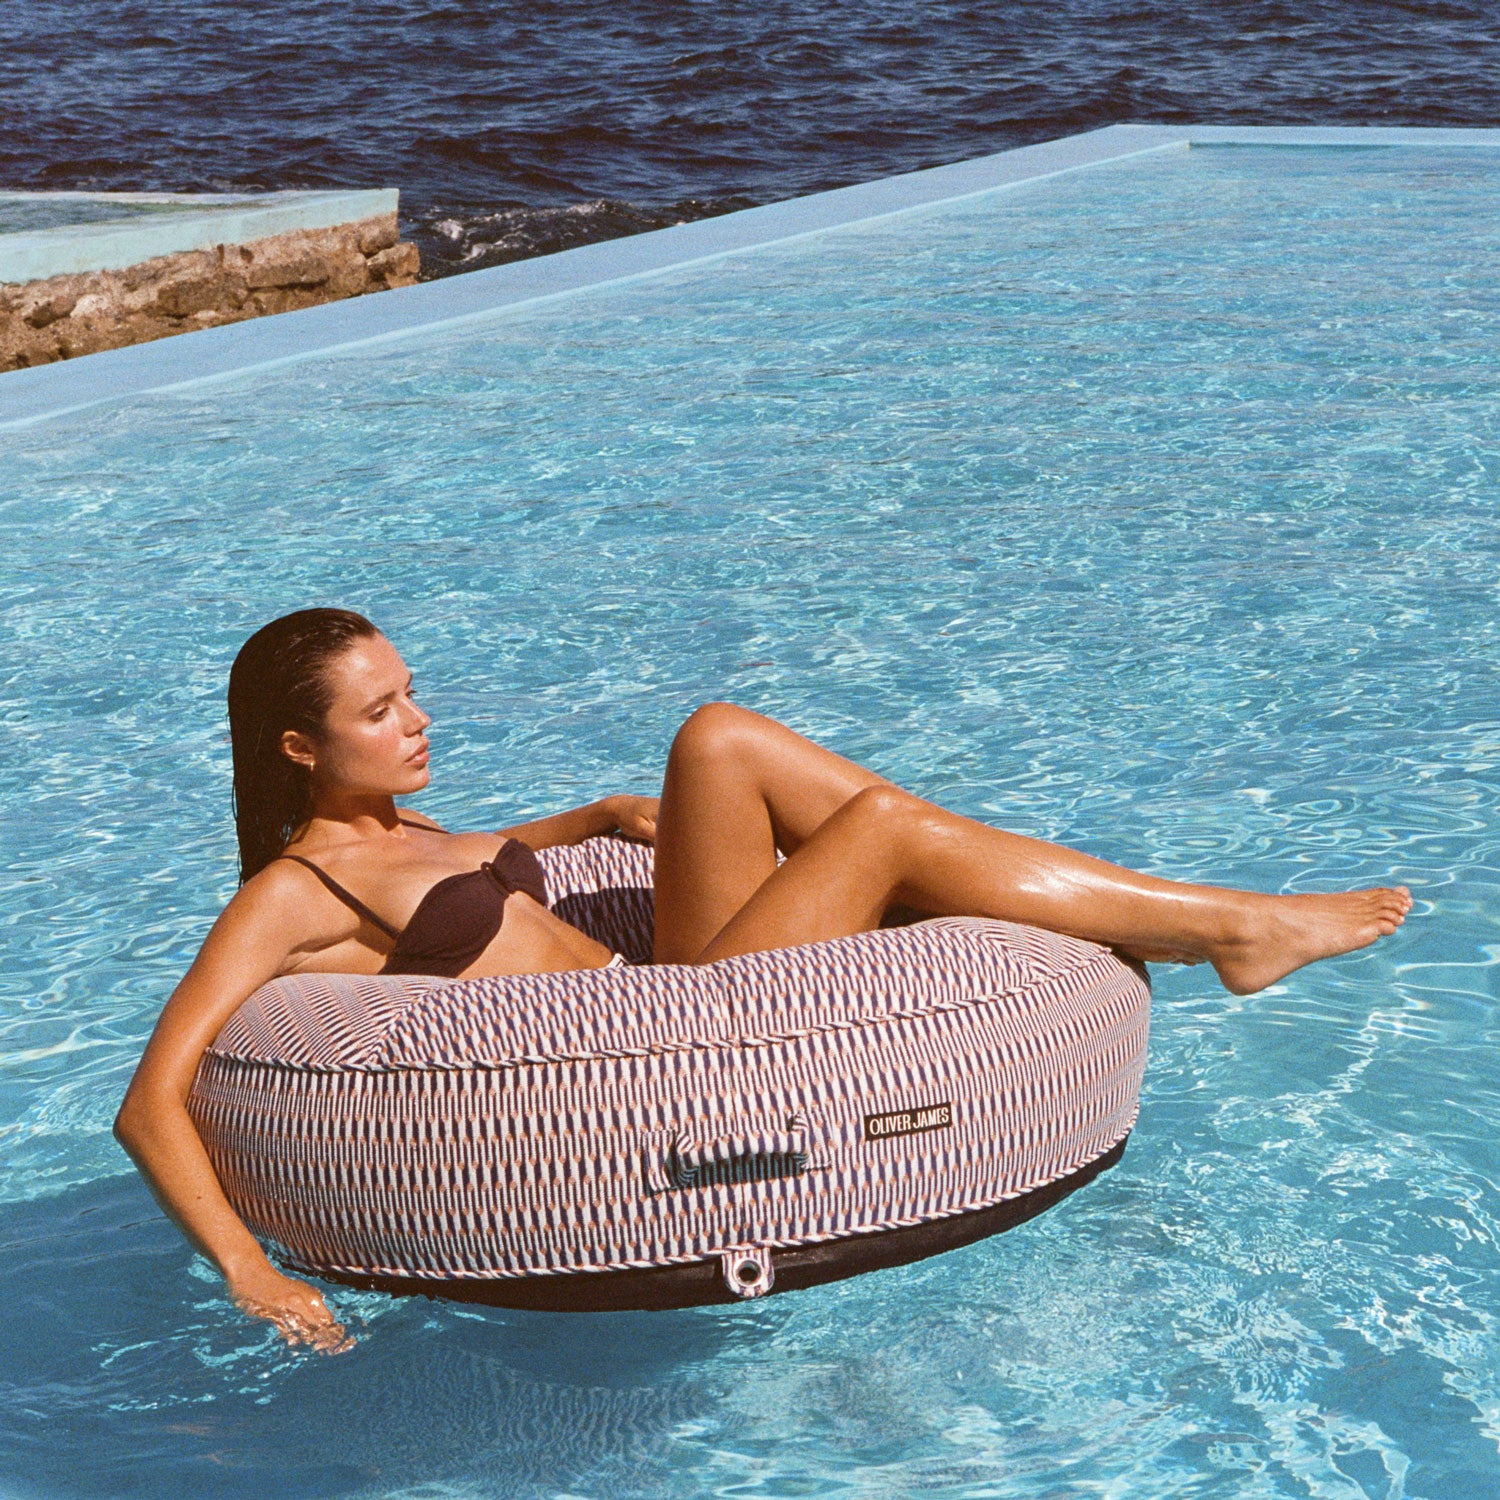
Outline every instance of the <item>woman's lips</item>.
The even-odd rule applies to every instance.
[[[425,742],[412,756],[408,757],[408,763],[418,765],[427,765],[429,757],[429,747]]]

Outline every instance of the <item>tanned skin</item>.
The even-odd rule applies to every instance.
[[[286,850],[309,857],[400,931],[433,883],[492,858],[506,836],[542,849],[617,830],[655,843],[655,963],[693,964],[871,930],[896,905],[933,915],[985,915],[1038,926],[1110,946],[1131,962],[1210,963],[1231,992],[1253,993],[1310,962],[1368,946],[1400,926],[1412,904],[1405,886],[1288,897],[1166,881],[952,814],[761,715],[727,703],[707,703],[687,719],[673,740],[660,799],[625,794],[497,832],[453,834],[406,807],[399,822],[395,801],[428,786],[427,716],[414,699],[411,675],[393,645],[380,635],[356,641],[328,669],[334,700],[319,736],[287,731],[279,749],[309,771],[313,810]],[[303,865],[278,859],[244,883],[215,922],[196,959],[165,1005],[120,1109],[114,1130],[164,1209],[224,1275],[231,1297],[245,1313],[270,1320],[288,1342],[337,1353],[353,1344],[317,1289],[276,1269],[227,1201],[185,1105],[202,1056],[229,1017],[262,982],[298,972],[377,973],[392,940],[341,902]],[[515,893],[493,941],[460,978],[603,967],[612,953],[523,893]]]

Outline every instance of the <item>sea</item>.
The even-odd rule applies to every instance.
[[[404,234],[421,247],[425,277],[445,275],[1126,121],[1448,125],[1500,125],[1500,5],[1493,0],[984,0],[754,0],[469,0],[284,0],[273,6],[206,0],[5,0],[0,46],[0,188],[220,191],[397,186]]]

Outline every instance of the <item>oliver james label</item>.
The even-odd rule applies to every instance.
[[[864,1119],[864,1141],[870,1141],[949,1128],[952,1124],[952,1102],[942,1102],[908,1110],[866,1115]]]

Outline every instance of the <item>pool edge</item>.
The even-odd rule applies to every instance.
[[[0,375],[0,431],[16,429],[121,399],[224,379],[249,371],[402,338],[420,329],[434,330],[611,283],[636,279],[727,256],[1138,157],[1200,145],[1500,147],[1500,129],[1477,127],[1168,125],[1124,123],[940,167],[894,176],[398,289]]]

